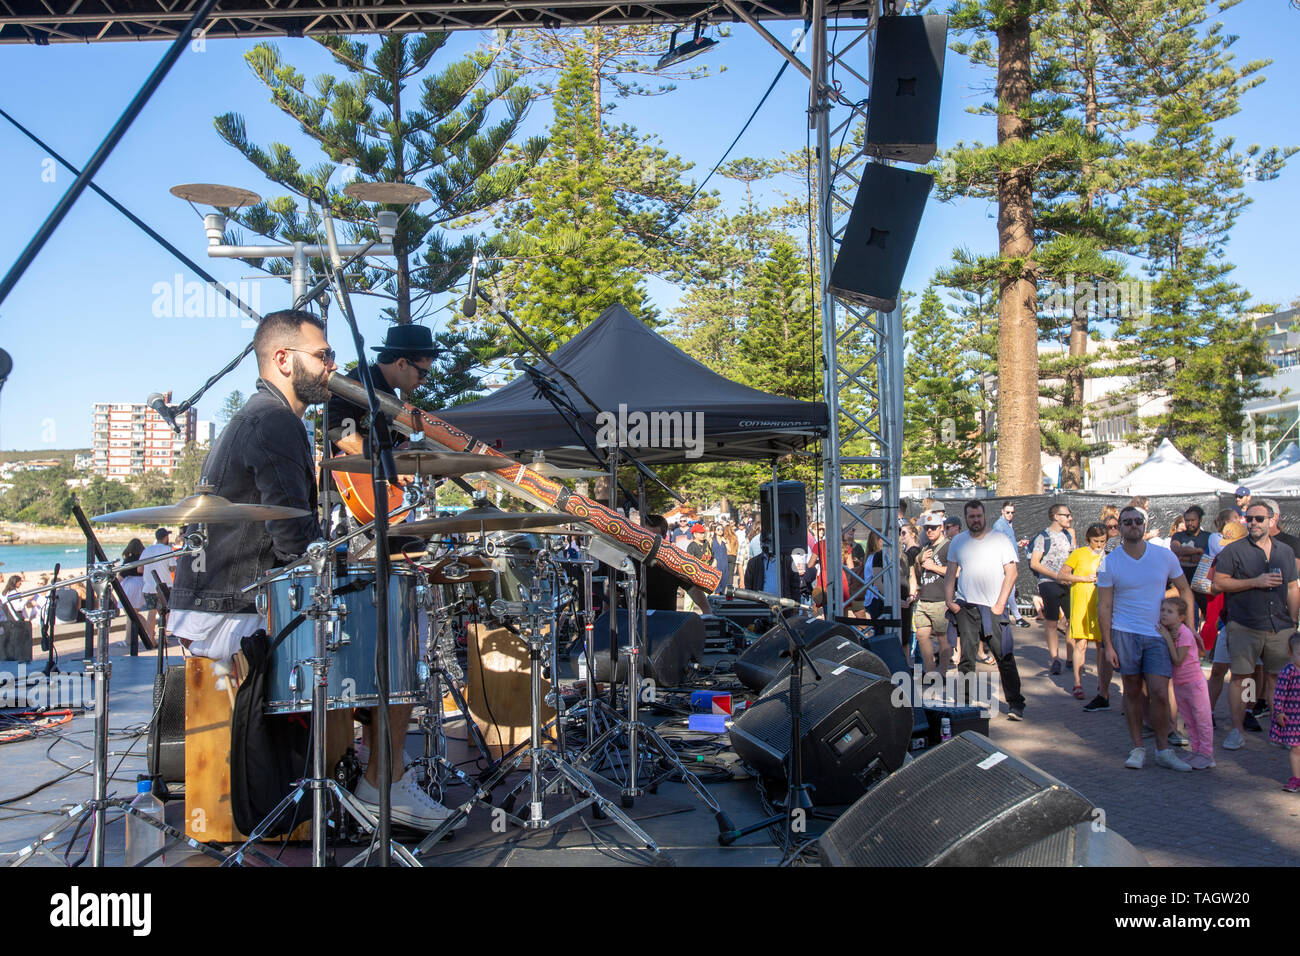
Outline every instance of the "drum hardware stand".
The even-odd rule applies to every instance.
[[[186,546],[180,551],[123,564],[106,559],[92,564],[87,574],[52,585],[10,595],[4,600],[8,602],[46,591],[52,592],[58,587],[87,581],[96,598],[96,607],[83,613],[95,631],[94,657],[85,661],[85,670],[94,689],[93,797],[72,810],[59,826],[18,851],[15,866],[25,862],[39,852],[50,855],[44,846],[73,824],[80,828],[88,817],[91,822],[91,865],[96,868],[105,866],[105,832],[107,811],[114,807],[122,808],[166,833],[177,834],[172,828],[132,808],[128,802],[108,797],[108,740],[109,690],[112,668],[109,656],[111,621],[117,613],[108,600],[118,573],[182,555],[199,553],[207,540],[201,529],[187,536]],[[87,527],[88,534],[98,550],[98,542]],[[192,842],[181,833],[179,838]]]
[[[520,638],[528,645],[530,661],[530,735],[527,747],[507,763],[503,758],[501,767],[487,780],[482,783],[473,798],[460,806],[415,849],[417,856],[427,851],[468,812],[474,802],[483,800],[528,758],[530,764],[528,776],[507,795],[506,806],[511,805],[516,794],[527,788],[529,795],[527,816],[505,811],[506,819],[529,831],[549,828],[591,806],[599,808],[658,858],[661,852],[656,842],[630,818],[597,791],[596,784],[587,773],[570,762],[563,752],[542,746],[542,666],[546,640],[540,625],[546,610],[538,599],[541,591],[540,583],[551,560],[548,551],[538,553],[533,587],[522,602],[496,602],[492,612],[500,617],[508,613],[520,620]],[[557,790],[563,781],[582,798],[553,817],[545,817],[544,797]],[[547,769],[555,774],[549,781],[544,776]]]
[[[598,737],[588,740],[586,748],[577,756],[576,763],[580,765],[603,752],[620,738],[626,736],[628,749],[627,774],[622,791],[623,807],[632,807],[635,798],[647,790],[653,793],[664,780],[679,778],[713,812],[720,834],[731,828],[731,822],[716,800],[699,779],[684,766],[669,744],[639,718],[641,658],[635,610],[638,605],[637,569],[635,563],[628,559],[623,564],[628,579],[622,584],[628,595],[629,644],[623,653],[627,660],[627,698],[628,714],[625,720],[617,711],[610,709],[606,715],[611,721],[610,726]],[[643,789],[640,785],[640,761],[643,746],[663,772],[653,777]],[[616,591],[611,588],[611,616],[616,615],[618,601]],[[603,699],[595,699],[592,703],[594,709],[609,707]],[[616,684],[616,671],[611,677],[611,685]]]
[[[333,592],[333,574],[332,547],[322,542],[315,542],[308,547],[307,555],[317,582],[312,589],[312,602],[304,613],[314,622],[315,656],[307,661],[313,672],[311,719],[312,777],[298,781],[294,788],[253,830],[246,841],[234,850],[224,865],[240,865],[251,845],[261,840],[264,833],[310,790],[312,795],[312,867],[323,867],[329,864],[327,841],[328,817],[327,796],[332,793],[344,812],[352,817],[366,834],[373,834],[379,825],[354,796],[343,789],[329,773],[326,764],[326,700],[328,688],[329,653],[342,646],[343,641],[338,632],[340,620],[346,613],[346,606]],[[389,851],[400,862],[408,866],[421,866],[417,859],[402,845],[391,840]],[[376,739],[376,748],[386,743]],[[360,859],[367,859],[370,854],[368,850]]]

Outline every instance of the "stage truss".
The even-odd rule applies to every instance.
[[[609,25],[745,22],[757,31],[810,81],[809,124],[816,132],[820,206],[819,255],[823,288],[822,305],[823,394],[830,413],[830,432],[823,446],[826,536],[829,543],[838,540],[841,528],[857,527],[880,534],[884,547],[882,567],[862,578],[850,572],[850,600],[862,600],[870,588],[878,591],[897,618],[899,600],[897,503],[901,462],[903,338],[899,311],[887,314],[863,310],[825,294],[825,286],[859,183],[855,170],[867,156],[852,147],[865,114],[879,0],[727,0],[700,2],[600,4],[584,0],[446,0],[439,2],[316,0],[219,0],[196,38],[260,38],[443,30],[546,29]],[[0,0],[0,44],[166,40],[176,45],[202,0]],[[763,21],[811,21],[809,63],[804,64],[762,26]],[[840,578],[840,549],[827,547],[828,581]],[[829,587],[829,612],[840,616],[845,610],[840,587]],[[847,506],[845,495],[866,498],[866,505]],[[33,257],[49,236],[43,236],[28,251]],[[848,155],[832,153],[849,143]],[[135,118],[130,110],[119,123]],[[26,266],[17,267],[14,282]]]

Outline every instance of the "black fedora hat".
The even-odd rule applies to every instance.
[[[396,352],[406,355],[421,356],[425,355],[434,356],[440,354],[440,350],[434,344],[431,330],[427,326],[412,324],[400,324],[391,326],[382,345],[371,347],[375,352]]]

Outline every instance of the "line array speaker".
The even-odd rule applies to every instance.
[[[921,164],[928,163],[936,154],[940,101],[947,33],[947,17],[940,15],[925,16],[891,16],[881,18],[878,23],[869,97],[866,142],[868,148],[876,147],[885,159]]]

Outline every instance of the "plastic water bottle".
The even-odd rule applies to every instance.
[[[940,734],[941,742],[950,740],[952,737],[950,718],[946,717],[941,718]]]
[[[139,866],[142,861],[163,848],[166,834],[130,812],[126,816],[126,839],[125,860],[126,866]],[[140,774],[137,779],[137,795],[131,804],[131,808],[160,823],[164,822],[164,804],[153,794],[151,781],[148,775]],[[146,865],[164,866],[163,854],[159,854]]]

